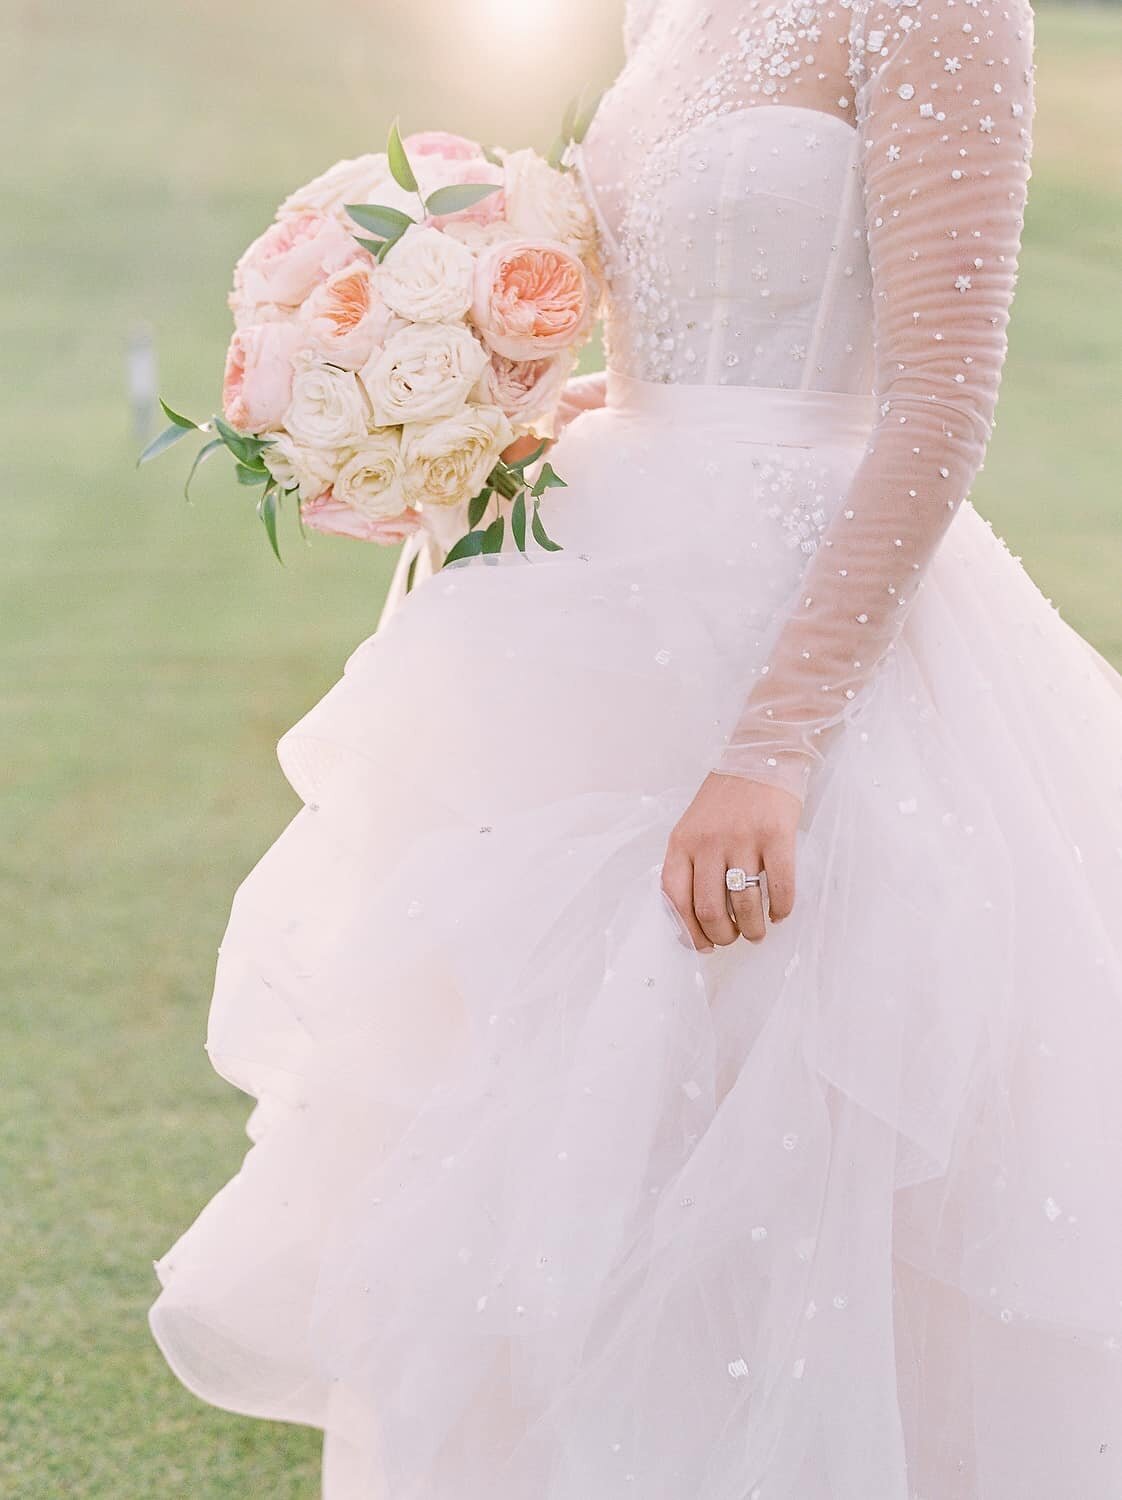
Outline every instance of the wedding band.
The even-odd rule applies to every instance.
[[[730,892],[740,892],[749,887],[760,887],[762,879],[761,875],[748,876],[744,869],[734,866],[726,871],[725,881],[726,887]]]

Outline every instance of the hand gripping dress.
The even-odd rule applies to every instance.
[[[180,1379],[213,1404],[325,1429],[327,1500],[1118,1500],[1122,1486],[1122,680],[1062,621],[967,500],[993,420],[1028,177],[1033,22],[1025,0],[660,0],[631,8],[629,60],[572,163],[595,210],[610,285],[605,403],[574,421],[559,443],[548,524],[564,551],[474,560],[424,582],[353,655],[340,682],[280,741],[281,765],[305,805],[239,889],[221,951],[207,1045],[216,1068],[257,1100],[246,1163],[160,1263],[154,1333]],[[666,836],[712,769],[788,787],[802,797],[796,912],[763,943],[695,953],[659,888]]]

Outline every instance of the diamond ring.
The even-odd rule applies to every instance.
[[[760,887],[762,880],[762,876],[758,874],[750,877],[743,868],[733,867],[726,871],[725,881],[726,887],[730,892],[741,892],[750,887]]]

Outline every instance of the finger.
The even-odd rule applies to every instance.
[[[766,935],[763,893],[760,885],[749,885],[742,891],[729,893],[729,901],[740,935],[752,942],[760,942]],[[748,873],[756,873],[761,865],[757,859],[742,866]]]
[[[698,923],[709,940],[717,946],[726,946],[738,940],[738,930],[730,914],[725,883],[726,864],[721,856],[714,854],[696,857],[693,864],[693,905]]]
[[[713,946],[699,925],[694,914],[692,864],[688,856],[668,851],[662,872],[662,889],[686,927],[691,942],[696,949],[706,951]]]
[[[773,922],[781,921],[790,915],[794,905],[796,890],[795,857],[795,846],[793,838],[784,837],[765,846],[763,863],[766,871],[768,902],[768,914]]]

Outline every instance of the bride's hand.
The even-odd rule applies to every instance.
[[[766,928],[762,887],[753,885],[738,894],[727,891],[725,881],[726,870],[739,866],[750,876],[765,870],[770,920],[780,921],[791,913],[795,892],[795,836],[801,813],[801,802],[788,791],[731,775],[711,773],[670,835],[662,876],[662,888],[684,921],[696,948],[704,950],[733,943],[741,935],[753,942],[764,939]]]

